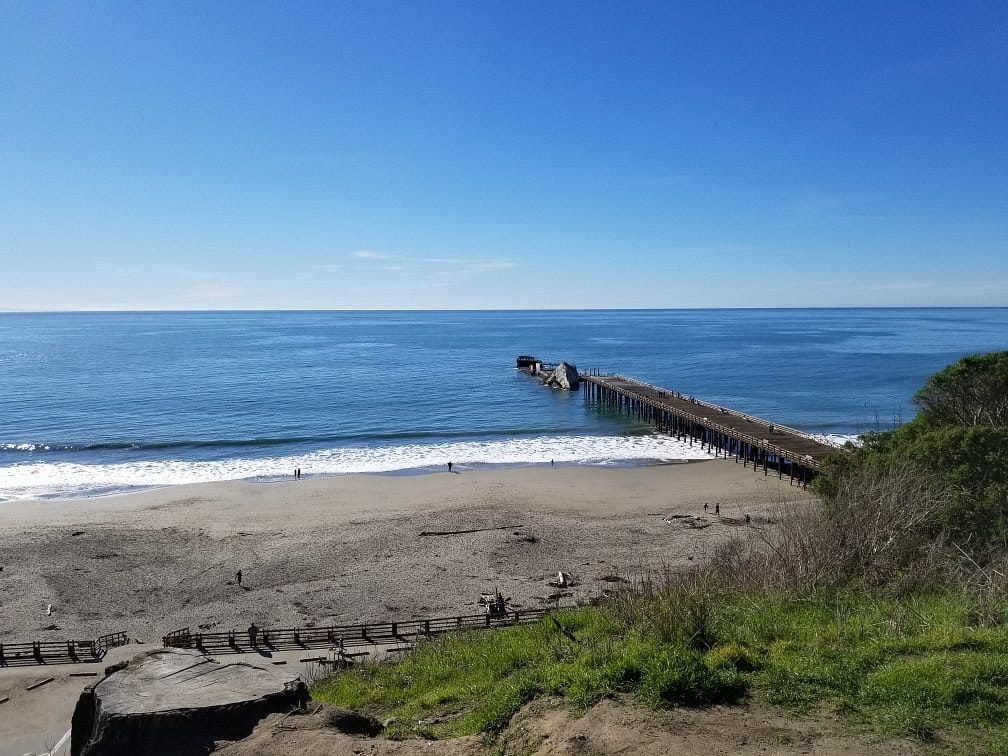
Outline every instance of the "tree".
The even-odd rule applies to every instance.
[[[849,483],[870,480],[888,466],[903,461],[914,466],[922,476],[935,476],[949,491],[943,511],[930,522],[980,559],[1008,540],[1008,351],[967,357],[931,376],[914,398],[921,409],[916,418],[892,431],[865,435],[861,448],[846,449],[827,460],[816,486],[830,508],[843,508],[855,489]]]
[[[914,397],[914,401],[920,408],[919,420],[931,426],[942,425],[971,426],[983,425],[994,426],[1008,426],[1008,350],[980,355],[969,356],[933,375]]]

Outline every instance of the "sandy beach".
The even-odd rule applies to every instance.
[[[0,669],[0,698],[9,697],[0,716],[0,756],[14,756],[54,745],[66,731],[79,693],[93,678],[76,676],[156,646],[165,632],[184,627],[209,630],[243,629],[253,620],[262,627],[321,625],[477,613],[480,592],[498,589],[517,607],[540,607],[559,591],[565,603],[588,599],[613,584],[603,578],[701,559],[710,545],[745,528],[744,514],[750,514],[753,527],[766,527],[765,516],[772,504],[806,497],[806,492],[729,460],[629,468],[545,467],[403,476],[345,476],[262,483],[233,482],[171,487],[127,495],[76,500],[6,502],[0,508],[0,642],[91,637],[123,630],[137,643],[113,650],[103,663]],[[579,584],[561,592],[548,584],[560,569],[577,577]],[[480,532],[421,536],[426,531],[476,530]],[[302,651],[277,656],[296,666]],[[55,681],[33,691],[27,688],[51,675]],[[234,578],[239,568],[244,576],[240,588]]]
[[[10,642],[44,638],[86,638],[118,630],[149,643],[176,628],[215,630],[245,627],[253,620],[262,627],[321,625],[475,613],[480,593],[499,589],[517,607],[541,606],[556,590],[547,584],[562,569],[581,581],[562,601],[586,599],[610,585],[601,578],[701,558],[706,547],[740,527],[747,512],[756,527],[772,502],[804,496],[801,490],[725,459],[706,462],[631,468],[544,467],[404,476],[344,476],[265,483],[232,482],[172,487],[119,496],[69,501],[8,502],[0,506],[0,640]],[[423,531],[479,530],[455,535],[420,536]],[[239,568],[244,576],[240,587],[234,579]]]

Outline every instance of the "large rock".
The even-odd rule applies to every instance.
[[[579,385],[580,378],[576,367],[565,362],[561,362],[550,375],[543,380],[545,384],[552,387],[568,390],[576,390]]]
[[[115,754],[170,756],[210,753],[216,740],[235,740],[247,736],[261,719],[270,713],[290,711],[308,701],[307,687],[301,679],[243,662],[221,663],[195,650],[166,648],[140,654],[128,662],[107,669],[105,678],[87,687],[79,699],[72,718],[71,756],[111,756]]]

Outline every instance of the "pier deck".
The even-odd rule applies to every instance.
[[[837,448],[798,430],[703,401],[617,374],[581,374],[582,387],[586,397],[654,424],[659,430],[700,445],[719,456],[730,457],[747,465],[752,460],[755,471],[761,467],[765,475],[771,468],[804,486],[822,467],[822,460]]]

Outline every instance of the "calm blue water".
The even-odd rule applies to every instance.
[[[512,367],[520,352],[621,373],[815,433],[854,434],[908,420],[913,415],[912,396],[928,375],[968,353],[1008,349],[1008,309],[858,309],[850,310],[719,310],[697,311],[88,313],[0,314],[0,499],[87,495],[184,482],[285,476],[299,465],[308,474],[439,469],[449,458],[462,467],[485,464],[604,463],[680,458],[696,453],[624,419],[587,407],[581,395],[546,390]]]

